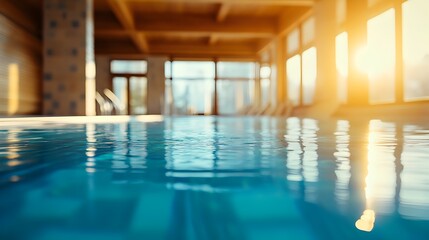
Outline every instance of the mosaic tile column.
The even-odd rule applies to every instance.
[[[44,18],[43,49],[44,53],[43,80],[43,113],[46,115],[86,115],[86,99],[87,95],[86,91],[88,84],[87,75],[95,75],[93,36],[92,0],[44,0]]]

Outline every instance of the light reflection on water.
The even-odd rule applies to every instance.
[[[173,200],[186,193],[179,208],[190,204],[203,207],[209,216],[218,216],[218,220],[236,219],[228,224],[239,225],[242,232],[247,232],[257,223],[271,224],[275,231],[291,231],[294,227],[286,227],[279,223],[296,210],[295,220],[305,225],[296,236],[312,238],[323,232],[320,227],[314,227],[312,223],[318,219],[317,215],[325,215],[334,227],[341,220],[353,235],[352,228],[375,232],[379,235],[383,228],[383,219],[390,219],[405,228],[404,221],[429,221],[429,126],[421,123],[409,124],[379,121],[361,122],[338,120],[323,122],[307,118],[225,118],[201,117],[197,118],[167,118],[160,122],[145,123],[141,122],[106,124],[95,123],[49,126],[6,127],[0,130],[0,193],[12,193],[9,198],[0,201],[0,211],[7,208],[8,201],[17,202],[16,211],[9,210],[8,215],[18,219],[26,219],[28,207],[30,201],[46,201],[55,205],[66,199],[77,209],[76,215],[79,219],[86,208],[96,219],[98,206],[94,201],[100,198],[126,205],[133,201],[147,201],[137,195],[152,196],[151,204],[171,200],[173,205],[178,203]],[[221,208],[227,208],[233,216],[217,213],[212,205],[217,201],[223,202]],[[150,211],[140,205],[130,211],[129,219],[139,218],[131,212]],[[85,192],[63,196],[60,192],[80,188]],[[170,214],[182,214],[168,208],[164,214],[170,218]],[[0,226],[0,236],[10,236]],[[334,235],[329,239],[344,239],[344,235]],[[167,198],[155,200],[158,195]],[[4,217],[0,216],[0,224],[4,221]],[[39,180],[43,182],[33,186]]]

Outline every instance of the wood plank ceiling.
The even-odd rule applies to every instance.
[[[315,0],[94,0],[95,36],[95,46],[96,54],[111,55],[126,57],[138,56],[150,54],[156,55],[160,54],[175,57],[240,57],[244,58],[255,57],[258,51],[263,48],[288,26],[301,16],[310,10]],[[290,23],[285,23],[285,18]]]

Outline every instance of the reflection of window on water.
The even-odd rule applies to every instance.
[[[427,129],[421,129],[420,127],[413,125],[405,125],[403,128],[404,141],[403,146],[403,150],[401,156],[401,162],[403,166],[403,169],[400,176],[401,180],[399,199],[400,203],[398,211],[403,217],[408,219],[429,220],[429,166],[428,162],[429,150],[429,133]]]
[[[396,192],[396,186],[395,157],[394,153],[397,146],[396,131],[396,127],[394,123],[387,123],[376,120],[372,120],[369,125],[368,144],[368,156],[367,175],[365,179],[366,186],[365,191],[367,209],[373,209],[380,214],[387,214],[394,211],[394,200]]]
[[[405,100],[409,100],[429,97],[429,35],[429,31],[425,30],[421,31],[429,25],[429,1],[425,0],[414,0],[412,1],[403,2],[403,40],[404,74],[404,86],[405,90],[404,92]]]

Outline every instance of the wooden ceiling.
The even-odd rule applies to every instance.
[[[113,55],[127,57],[151,54],[156,55],[160,54],[175,57],[255,57],[259,50],[263,48],[288,26],[298,19],[312,8],[315,0],[94,0],[95,38],[95,46],[96,54]]]

